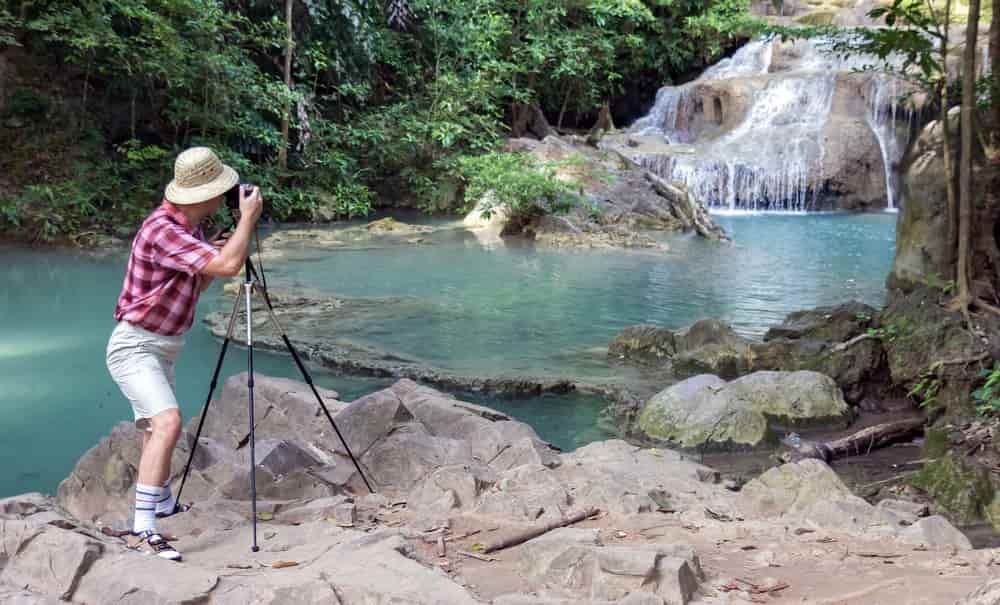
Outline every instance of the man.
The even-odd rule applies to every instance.
[[[228,240],[205,241],[200,224],[222,207],[225,192],[238,185],[239,176],[207,147],[194,147],[183,152],[176,159],[173,180],[166,186],[164,202],[144,221],[133,242],[122,289],[113,317],[118,321],[107,346],[107,367],[133,408],[136,425],[142,432],[142,450],[137,479],[133,530],[142,548],[165,559],[180,561],[181,554],[155,530],[156,518],[173,514],[177,508],[169,486],[171,456],[181,430],[181,417],[174,392],[174,363],[183,345],[183,334],[192,326],[198,297],[214,277],[237,276],[247,256],[254,227],[264,206],[259,190],[245,191],[240,187],[240,221]]]

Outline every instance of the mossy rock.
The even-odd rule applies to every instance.
[[[658,393],[644,407],[639,418],[639,427],[646,436],[688,448],[708,444],[716,446],[736,445],[743,446],[757,446],[774,441],[775,434],[771,427],[844,427],[850,412],[839,389],[830,377],[813,372],[796,372],[757,372],[727,383],[717,376],[704,374],[687,379]]]
[[[969,394],[977,380],[978,365],[957,363],[939,364],[944,360],[973,359],[990,350],[979,337],[966,330],[961,314],[944,308],[948,301],[941,292],[927,287],[921,287],[906,293],[894,293],[889,304],[880,316],[880,328],[889,370],[893,384],[909,390],[926,378],[929,371],[934,371],[933,379],[940,384],[933,406],[957,414],[972,412]]]
[[[987,519],[1000,531],[1000,503],[997,499],[996,489],[987,472],[963,461],[953,452],[949,452],[925,465],[911,480],[911,484],[927,492],[952,520],[959,524],[968,524]]]
[[[832,25],[836,12],[831,10],[817,10],[795,18],[796,23],[804,25],[821,26]]]

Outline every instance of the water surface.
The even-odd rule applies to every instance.
[[[269,267],[271,287],[303,287],[353,296],[388,296],[410,301],[397,316],[381,314],[377,322],[359,321],[345,335],[461,372],[612,376],[616,371],[603,363],[603,349],[620,328],[640,322],[680,328],[703,316],[729,320],[744,334],[758,334],[789,311],[856,298],[877,306],[883,300],[883,282],[891,261],[895,215],[728,216],[719,218],[737,242],[729,247],[691,237],[669,238],[670,252],[660,254],[538,249],[521,246],[484,248],[465,232],[446,230],[425,245],[389,246],[306,255],[307,259]],[[122,280],[124,257],[96,259],[68,252],[3,247],[0,256],[0,497],[31,490],[53,493],[79,457],[118,421],[131,419],[130,409],[104,367],[104,349],[113,324],[111,316]],[[595,425],[603,402],[594,396],[574,395],[515,401],[478,399],[532,424],[542,437],[568,449],[604,437]],[[192,417],[202,406],[219,344],[198,324],[190,333],[178,364],[178,394],[185,417]],[[387,381],[316,372],[316,381],[349,399],[385,386]],[[286,356],[257,353],[256,370],[271,375],[298,377],[294,366]],[[245,351],[232,348],[223,371],[223,378],[246,369]],[[225,301],[215,301],[222,293],[215,285],[201,303],[200,316]]]

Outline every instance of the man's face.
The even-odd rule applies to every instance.
[[[224,196],[221,195],[198,204],[199,210],[203,220],[215,214],[220,209],[224,202]]]

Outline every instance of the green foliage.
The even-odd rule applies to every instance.
[[[581,200],[574,191],[572,184],[556,177],[556,170],[560,164],[538,162],[533,156],[522,153],[491,153],[478,156],[465,156],[458,159],[453,173],[465,184],[464,198],[467,211],[483,200],[483,214],[487,216],[499,205],[509,207],[513,214],[528,215],[540,212],[563,212]]]
[[[897,324],[891,323],[883,327],[877,328],[869,328],[865,333],[873,337],[878,338],[887,343],[893,342],[902,333],[900,328]]]
[[[491,186],[519,204],[531,199],[559,207],[568,189],[550,176],[551,169],[493,153],[510,129],[512,106],[538,105],[550,120],[576,127],[589,125],[601,104],[614,104],[630,85],[650,90],[713,59],[759,29],[760,23],[749,16],[749,0],[411,0],[412,25],[405,34],[389,29],[380,4],[349,0],[295,2],[292,23],[294,46],[290,89],[284,83],[284,4],[225,0],[62,0],[26,2],[0,2],[0,48],[21,43],[29,52],[42,82],[16,89],[7,107],[55,134],[58,128],[65,157],[43,154],[49,174],[43,189],[28,188],[44,167],[34,165],[15,180],[15,192],[0,202],[1,229],[28,230],[33,237],[61,237],[79,230],[118,231],[157,203],[176,153],[193,144],[209,144],[237,169],[243,179],[262,185],[270,217],[282,220],[329,220],[366,214],[377,202],[375,191],[391,190],[394,196],[427,199],[460,176],[468,188]],[[287,170],[275,168],[286,107],[290,107],[291,137]]]
[[[3,112],[5,116],[16,116],[31,120],[37,120],[43,118],[48,112],[50,108],[48,100],[37,92],[29,89],[17,89],[11,95],[9,99],[6,103]]]
[[[977,412],[983,415],[997,415],[1000,411],[1000,362],[996,362],[991,369],[983,368],[979,373],[979,377],[984,380],[983,385],[976,389],[971,394],[975,403]]]
[[[5,6],[0,6],[0,49],[6,47],[19,45],[16,38],[16,32],[22,25],[19,20],[14,17]]]
[[[938,406],[938,400],[937,398],[943,384],[941,374],[942,364],[939,362],[932,365],[919,376],[917,382],[910,390],[907,395],[915,400],[921,408],[933,409]]]

